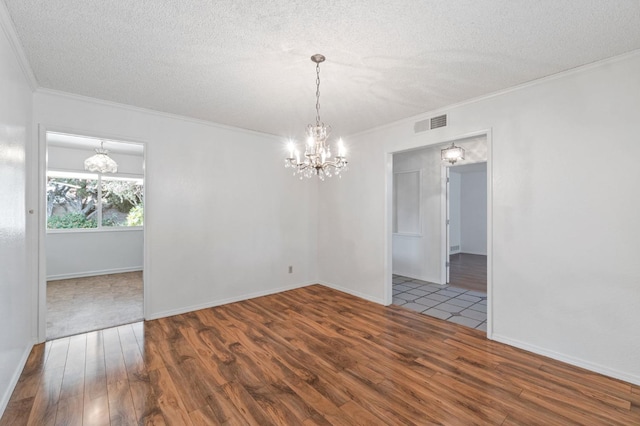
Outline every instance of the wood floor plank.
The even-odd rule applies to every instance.
[[[120,339],[123,356],[124,361],[137,420],[139,424],[158,424],[164,421],[161,414],[154,388],[151,384],[149,375],[132,326],[128,324],[117,328]]]
[[[0,419],[0,426],[21,426],[26,425],[32,408],[35,397],[28,397],[26,398],[10,400],[3,415]]]
[[[394,306],[385,307],[317,285],[259,298],[142,323],[133,324],[35,345],[0,423],[4,425],[82,424],[101,425],[141,424],[156,425],[278,425],[285,424],[318,425],[425,424],[568,425],[573,424],[640,425],[640,387],[488,340],[484,333]]]
[[[107,397],[108,390],[107,387],[107,380],[102,331],[96,331],[87,333],[87,343],[85,360],[84,397],[86,403],[98,398]]]
[[[85,367],[87,334],[80,334],[69,338],[69,345],[68,354],[65,366],[64,375],[60,395],[61,400],[79,396],[83,397],[84,391]],[[80,410],[80,419],[81,417],[82,410]]]
[[[112,424],[133,424],[137,423],[135,410],[130,389],[130,385],[127,374],[118,332],[116,328],[112,328],[103,330],[105,358],[105,365],[107,376],[107,391],[108,395],[110,419]]]
[[[42,378],[39,383],[31,411],[28,418],[27,424],[32,425],[54,425],[57,411],[60,393],[69,346],[69,339],[65,338],[45,343],[51,347],[45,363],[45,368],[42,374]]]
[[[191,422],[184,404],[166,368],[160,368],[150,372],[150,380],[157,396],[157,403],[165,423],[170,425],[174,424],[189,425]]]
[[[83,394],[81,393],[73,396],[69,396],[59,401],[56,416],[56,425],[77,426],[83,426],[84,405]]]
[[[48,350],[45,350],[45,343],[34,345],[34,346],[28,358],[22,373],[12,395],[12,400],[18,400],[35,397],[44,367]]]
[[[86,393],[85,396],[83,410],[83,424],[88,425],[103,426],[111,424],[109,409],[109,401],[107,393],[93,398],[88,398]]]

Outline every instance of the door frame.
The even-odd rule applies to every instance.
[[[143,226],[143,320],[148,317],[149,282],[148,236],[146,223],[148,215],[147,202],[147,165],[148,146],[147,142],[121,135],[110,134],[52,125],[37,124],[37,145],[33,156],[32,165],[36,166],[36,172],[32,175],[37,182],[32,186],[37,195],[37,200],[35,204],[37,208],[37,222],[34,226],[35,230],[36,259],[33,263],[37,271],[34,271],[35,285],[34,300],[38,307],[34,311],[35,339],[38,344],[46,341],[46,313],[47,309],[46,298],[47,281],[46,276],[46,195],[47,151],[47,132],[55,132],[101,139],[105,139],[140,145],[143,145],[143,195],[145,207],[145,226]]]
[[[443,165],[442,178],[442,193],[441,197],[442,203],[442,221],[441,226],[443,238],[442,239],[442,258],[441,277],[444,284],[449,284],[450,278],[450,176],[451,168],[457,165]],[[489,172],[488,161],[477,161],[472,163],[465,163],[463,165],[487,163],[487,180],[486,184],[487,192],[487,221],[489,222]],[[489,227],[487,222],[487,247],[489,244]],[[487,251],[488,254],[488,246]]]
[[[492,340],[493,332],[493,213],[493,177],[492,168],[493,160],[492,137],[492,128],[481,130],[449,138],[437,140],[432,143],[421,143],[386,152],[386,163],[385,196],[386,204],[385,237],[384,278],[384,304],[389,306],[392,302],[392,260],[393,256],[392,243],[393,175],[393,154],[429,147],[445,146],[459,140],[485,135],[487,148],[487,261],[487,339]],[[441,245],[444,251],[447,243],[445,230],[441,235]],[[441,209],[446,208],[446,204],[443,208],[441,202]]]

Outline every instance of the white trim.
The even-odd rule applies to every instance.
[[[486,160],[487,168],[487,222],[487,244],[486,248],[487,252],[487,325],[486,331],[487,335],[487,339],[493,339],[493,303],[494,299],[493,294],[493,174],[492,170],[493,166],[493,161],[492,128],[488,128],[485,134],[487,150],[487,156]]]
[[[0,1],[0,26],[3,30],[13,51],[25,78],[32,92],[36,91],[39,86],[37,81],[23,48],[14,26],[13,21],[7,8],[4,2]]]
[[[586,64],[579,66],[547,76],[494,92],[447,105],[409,117],[351,134],[346,136],[351,138],[360,136],[398,126],[419,121],[443,114],[447,114],[454,109],[500,96],[515,91],[531,87],[568,76],[599,67],[603,65],[622,61],[640,54],[640,48],[630,52]],[[422,136],[429,133],[430,131],[415,133],[414,136]]]
[[[487,254],[488,253],[483,253],[467,251],[459,251],[455,254],[462,254],[479,255],[486,256]]]
[[[393,286],[392,279],[393,265],[392,261],[393,245],[393,191],[394,187],[393,180],[393,153],[387,152],[385,155],[385,167],[386,165],[384,188],[385,193],[384,220],[384,227],[385,233],[383,241],[384,256],[383,261],[383,270],[385,273],[383,279],[384,286],[383,293],[383,305],[387,306],[391,304],[393,300],[392,287]]]
[[[66,274],[48,275],[46,279],[48,281],[52,281],[75,278],[79,278],[95,276],[114,274],[130,272],[143,271],[143,266],[141,265],[139,266],[130,267],[122,268],[116,268],[103,270],[91,271],[86,271]]]
[[[130,111],[171,119],[217,128],[245,133],[252,135],[256,135],[269,138],[280,143],[284,140],[282,136],[232,126],[176,114],[149,109],[121,103],[71,93],[57,90],[39,87],[35,92],[39,94],[55,96],[77,101],[101,105],[123,110]],[[125,137],[124,142],[128,141]]]
[[[46,172],[61,173],[65,173],[90,176],[95,176],[96,180],[100,174],[98,173],[88,172],[83,169],[82,170],[78,169],[51,168],[49,168]],[[145,174],[125,173],[121,173],[117,172],[112,174],[102,176],[107,178],[107,179],[112,177],[117,178],[136,180],[143,180]]]
[[[492,224],[493,214],[492,168],[493,164],[492,137],[492,129],[488,128],[449,138],[445,141],[440,140],[425,144],[415,138],[411,138],[412,147],[400,149],[386,153],[387,159],[387,164],[385,188],[386,192],[386,202],[385,211],[387,216],[384,222],[384,265],[385,305],[389,305],[392,300],[392,273],[398,273],[393,271],[393,251],[392,247],[393,233],[392,213],[393,155],[399,153],[426,147],[441,146],[451,142],[475,137],[484,136],[487,148],[487,255],[487,339],[492,339],[493,329],[493,253]],[[447,250],[446,243],[440,244],[443,252]],[[364,299],[375,301],[374,299],[361,295]]]
[[[442,254],[440,280],[440,285],[446,285],[449,277],[447,264],[450,260],[450,226],[446,225],[449,218],[449,191],[450,187],[447,181],[449,178],[449,168],[445,164],[441,164],[441,191],[440,196],[441,210],[440,208],[441,219],[440,223],[441,227],[441,242],[441,248],[440,250]]]
[[[423,237],[423,234],[421,233],[397,233],[397,232],[392,234],[393,236],[402,237],[408,237],[413,238],[417,237],[419,238]]]
[[[442,283],[434,282],[426,277],[420,276],[410,273],[404,273],[401,271],[392,271],[392,274],[397,275],[401,275],[401,276],[409,278],[413,280],[417,280],[427,282],[433,284],[440,285],[442,286],[446,284]]]
[[[567,355],[554,351],[546,349],[517,340],[506,337],[498,334],[493,334],[492,340],[530,352],[540,355],[588,370],[594,372],[598,373],[636,385],[640,386],[640,376],[626,373],[609,367],[583,360],[583,359]]]
[[[145,315],[145,320],[152,320],[186,313],[228,304],[274,294],[305,287],[316,284],[317,283],[314,281],[280,287],[271,289],[223,299],[212,301],[202,303],[155,313]]]
[[[10,382],[8,383],[0,400],[0,418],[2,417],[14,390],[25,366],[34,344],[34,341],[30,344],[26,346],[24,350],[20,360],[17,365],[11,378]]]
[[[373,297],[367,294],[362,293],[349,288],[334,284],[323,281],[318,281],[318,284],[328,287],[341,292],[346,293],[351,295],[380,305],[387,306],[392,303],[385,303],[385,301],[381,299]]]
[[[99,233],[118,232],[122,232],[143,231],[145,226],[116,226],[112,227],[104,226],[100,226],[96,228],[62,228],[46,229],[46,234],[55,234],[78,233]]]
[[[34,312],[34,318],[36,338],[36,342],[44,342],[46,338],[46,289],[47,285],[46,266],[46,201],[44,195],[46,191],[47,158],[46,154],[47,146],[47,132],[62,133],[85,136],[100,139],[106,139],[135,144],[143,146],[143,182],[144,200],[147,201],[146,163],[149,146],[146,141],[123,135],[110,134],[41,123],[34,123],[34,127],[37,131],[37,137],[34,142],[36,147],[37,157],[32,160],[30,167],[37,167],[36,174],[37,180],[33,186],[37,195],[37,220],[35,232],[37,236],[37,280],[35,284],[34,301],[36,308]],[[148,288],[150,280],[150,261],[147,247],[148,242],[148,233],[143,226],[143,283],[143,313],[145,319],[150,305],[150,293]],[[111,232],[134,231],[134,229],[126,229],[120,230],[113,229],[99,230],[84,231],[78,232]],[[150,213],[145,210],[145,223]]]
[[[35,175],[37,180],[34,186],[36,190],[37,202],[37,218],[36,229],[38,241],[37,242],[37,264],[38,262],[36,290],[37,308],[35,313],[37,326],[37,342],[44,342],[46,339],[46,314],[47,310],[46,299],[46,218],[47,213],[46,196],[46,186],[47,156],[46,137],[47,127],[38,124],[36,145],[38,154],[33,163],[37,168]]]

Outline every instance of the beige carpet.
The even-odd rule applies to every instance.
[[[142,272],[125,273],[51,281],[47,282],[47,340],[139,321],[143,319],[143,295]]]

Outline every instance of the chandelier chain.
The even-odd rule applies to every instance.
[[[320,95],[320,89],[319,91],[320,83],[320,66],[318,62],[316,65],[316,75],[317,73],[316,84],[317,89],[316,92],[316,124],[319,125],[320,123],[320,101],[319,103]]]

